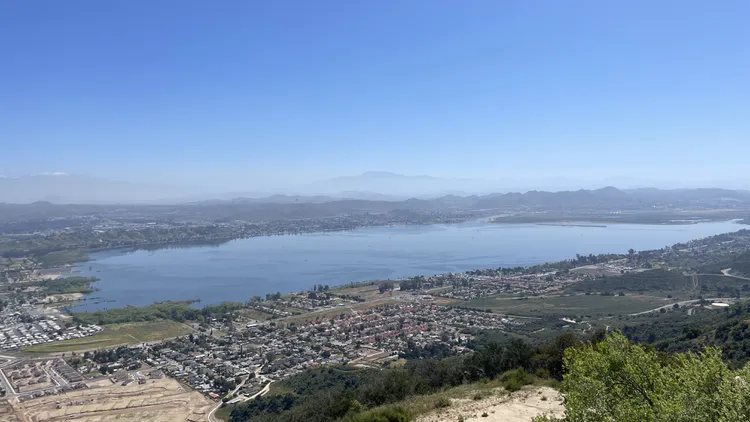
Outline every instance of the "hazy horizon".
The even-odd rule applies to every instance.
[[[396,201],[412,198],[430,199],[448,195],[466,196],[499,193],[524,193],[535,190],[552,192],[601,189],[607,187],[614,187],[622,190],[645,188],[672,189],[715,188],[747,190],[748,181],[728,181],[720,185],[704,182],[691,182],[673,183],[641,180],[630,178],[613,178],[597,181],[584,181],[566,178],[526,180],[491,180],[472,178],[441,178],[428,175],[404,175],[381,171],[371,171],[357,175],[345,176],[276,188],[238,188],[159,184],[97,178],[84,175],[55,172],[24,176],[0,177],[0,203],[28,203],[40,201],[59,203],[174,203],[245,198],[267,198],[275,195],[312,197],[321,196],[323,200],[336,199],[358,199]]]

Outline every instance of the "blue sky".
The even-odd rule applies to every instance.
[[[444,1],[434,0],[326,1],[50,1],[7,0],[0,3],[0,174],[11,176],[44,172],[70,172],[124,180],[248,187],[294,183],[373,170],[452,177],[511,178],[565,177],[583,179],[626,177],[659,180],[704,180],[749,179],[750,127],[750,3],[745,1]]]

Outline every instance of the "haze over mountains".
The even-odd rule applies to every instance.
[[[623,195],[655,199],[685,199],[685,190],[676,190],[669,194],[653,187],[681,188],[718,187],[736,188],[750,185],[741,181],[728,182],[724,184],[698,184],[678,186],[661,183],[649,184],[632,179],[609,179],[599,182],[567,180],[562,178],[545,180],[514,180],[493,181],[481,179],[460,179],[442,178],[425,175],[403,175],[389,172],[373,171],[354,176],[345,176],[269,191],[262,190],[232,191],[212,188],[115,181],[75,174],[53,173],[16,177],[0,177],[0,203],[29,203],[43,201],[58,204],[110,204],[157,203],[168,204],[223,201],[247,203],[321,203],[345,199],[375,201],[402,201],[412,198],[437,201],[443,204],[465,205],[469,203],[481,206],[487,201],[488,207],[502,198],[504,202],[541,200],[556,191],[558,195],[584,189],[597,192],[596,196],[600,199],[613,195],[609,200],[624,199]],[[719,196],[728,200],[742,200],[744,193],[717,189],[701,189],[700,196]],[[609,186],[616,186],[622,190],[612,188],[600,189]],[[536,192],[542,190],[551,192]]]

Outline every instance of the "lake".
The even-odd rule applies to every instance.
[[[95,285],[101,290],[88,295],[89,299],[74,310],[93,310],[131,305],[141,306],[164,300],[201,299],[200,306],[225,301],[245,301],[255,295],[306,290],[317,284],[339,285],[351,282],[394,278],[506,266],[530,265],[567,259],[579,254],[624,253],[631,248],[638,250],[655,249],[689,240],[746,228],[733,222],[720,222],[664,226],[617,224],[604,227],[576,227],[523,224],[490,224],[485,219],[461,224],[365,228],[352,231],[238,239],[220,245],[175,247],[155,250],[116,250],[90,254],[90,261],[75,266],[80,275],[101,278]]]

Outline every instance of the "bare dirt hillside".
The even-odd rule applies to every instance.
[[[532,417],[544,414],[552,414],[556,416],[563,416],[564,408],[562,404],[562,398],[557,390],[547,387],[535,387],[510,394],[496,394],[480,400],[464,399],[453,399],[450,406],[442,409],[438,409],[417,418],[416,422],[454,422],[459,421],[462,415],[464,422],[529,422]]]

